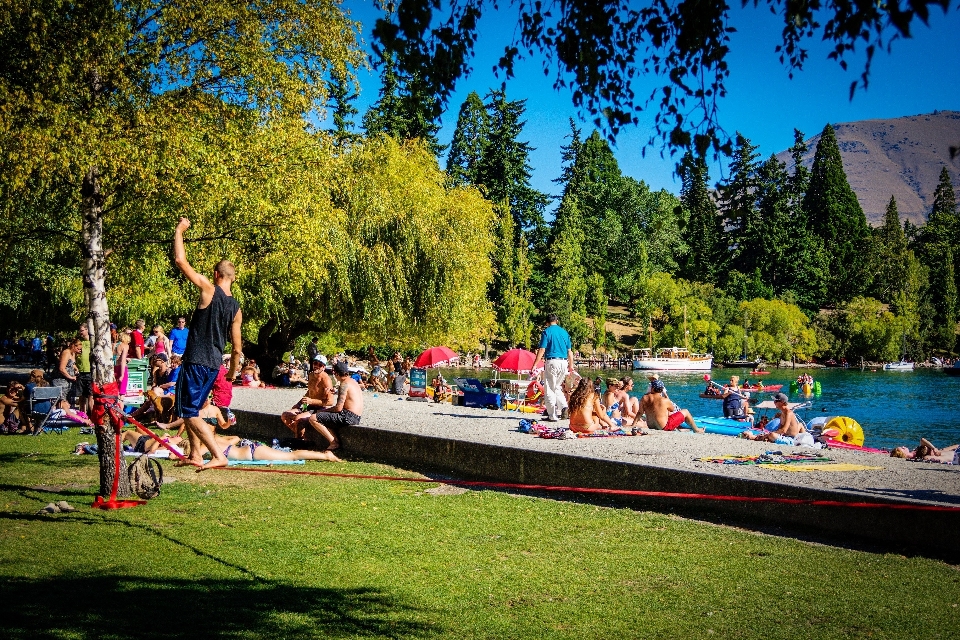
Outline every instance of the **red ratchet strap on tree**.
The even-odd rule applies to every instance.
[[[123,470],[122,461],[121,431],[123,426],[122,412],[119,403],[119,388],[117,382],[111,382],[101,386],[94,383],[93,388],[94,405],[93,412],[93,424],[106,426],[103,420],[109,416],[110,423],[114,430],[115,440],[115,467],[111,495],[106,501],[99,494],[91,507],[106,510],[135,507],[146,504],[146,500],[132,499],[117,500],[117,495],[119,484],[120,474]]]

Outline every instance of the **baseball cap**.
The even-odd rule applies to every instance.
[[[338,362],[334,367],[334,371],[337,376],[342,376],[349,375],[349,367],[346,362]]]
[[[327,360],[325,356],[321,354],[317,354],[319,355],[314,356],[313,360],[322,364],[325,365],[327,364]]]
[[[778,392],[773,394],[772,399],[775,402],[781,402],[788,403],[788,396],[782,392]]]

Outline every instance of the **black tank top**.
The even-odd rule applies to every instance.
[[[212,302],[205,308],[197,308],[191,320],[187,343],[183,356],[183,362],[202,365],[218,371],[222,364],[224,345],[230,336],[230,329],[234,318],[239,310],[239,304],[234,297],[226,295],[219,286],[215,286]]]

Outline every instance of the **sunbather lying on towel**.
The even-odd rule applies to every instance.
[[[259,442],[232,436],[225,436],[215,435],[216,442],[222,449],[225,456],[230,460],[240,460],[244,461],[263,460],[289,461],[294,460],[313,460],[337,462],[341,460],[331,451],[296,450],[290,451],[278,450]],[[209,452],[202,444],[200,448],[201,456]]]
[[[133,447],[134,453],[142,453],[151,454],[163,449],[162,445],[156,440],[135,430],[128,430],[123,432],[122,438],[122,442]],[[179,451],[183,439],[175,435],[174,436],[162,437],[163,442],[172,446]]]
[[[919,446],[911,452],[908,447],[903,446],[897,447],[891,452],[891,456],[918,461],[956,465],[960,465],[960,444],[951,445],[942,449],[937,449],[928,440],[921,438]]]

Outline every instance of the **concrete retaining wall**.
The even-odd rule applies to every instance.
[[[898,504],[890,499],[849,492],[820,490],[780,483],[731,478],[704,473],[645,465],[384,430],[370,427],[343,429],[340,435],[344,453],[416,470],[433,469],[461,479],[544,485],[690,493],[716,495]],[[714,519],[734,517],[737,521],[816,535],[852,544],[870,543],[906,553],[916,553],[960,562],[960,511],[925,511],[729,501],[616,496],[616,501],[656,511],[675,511]],[[236,410],[243,436],[264,440],[291,437],[277,416]],[[555,497],[581,497],[589,494],[555,493]],[[317,442],[325,445],[317,434],[312,434]]]

